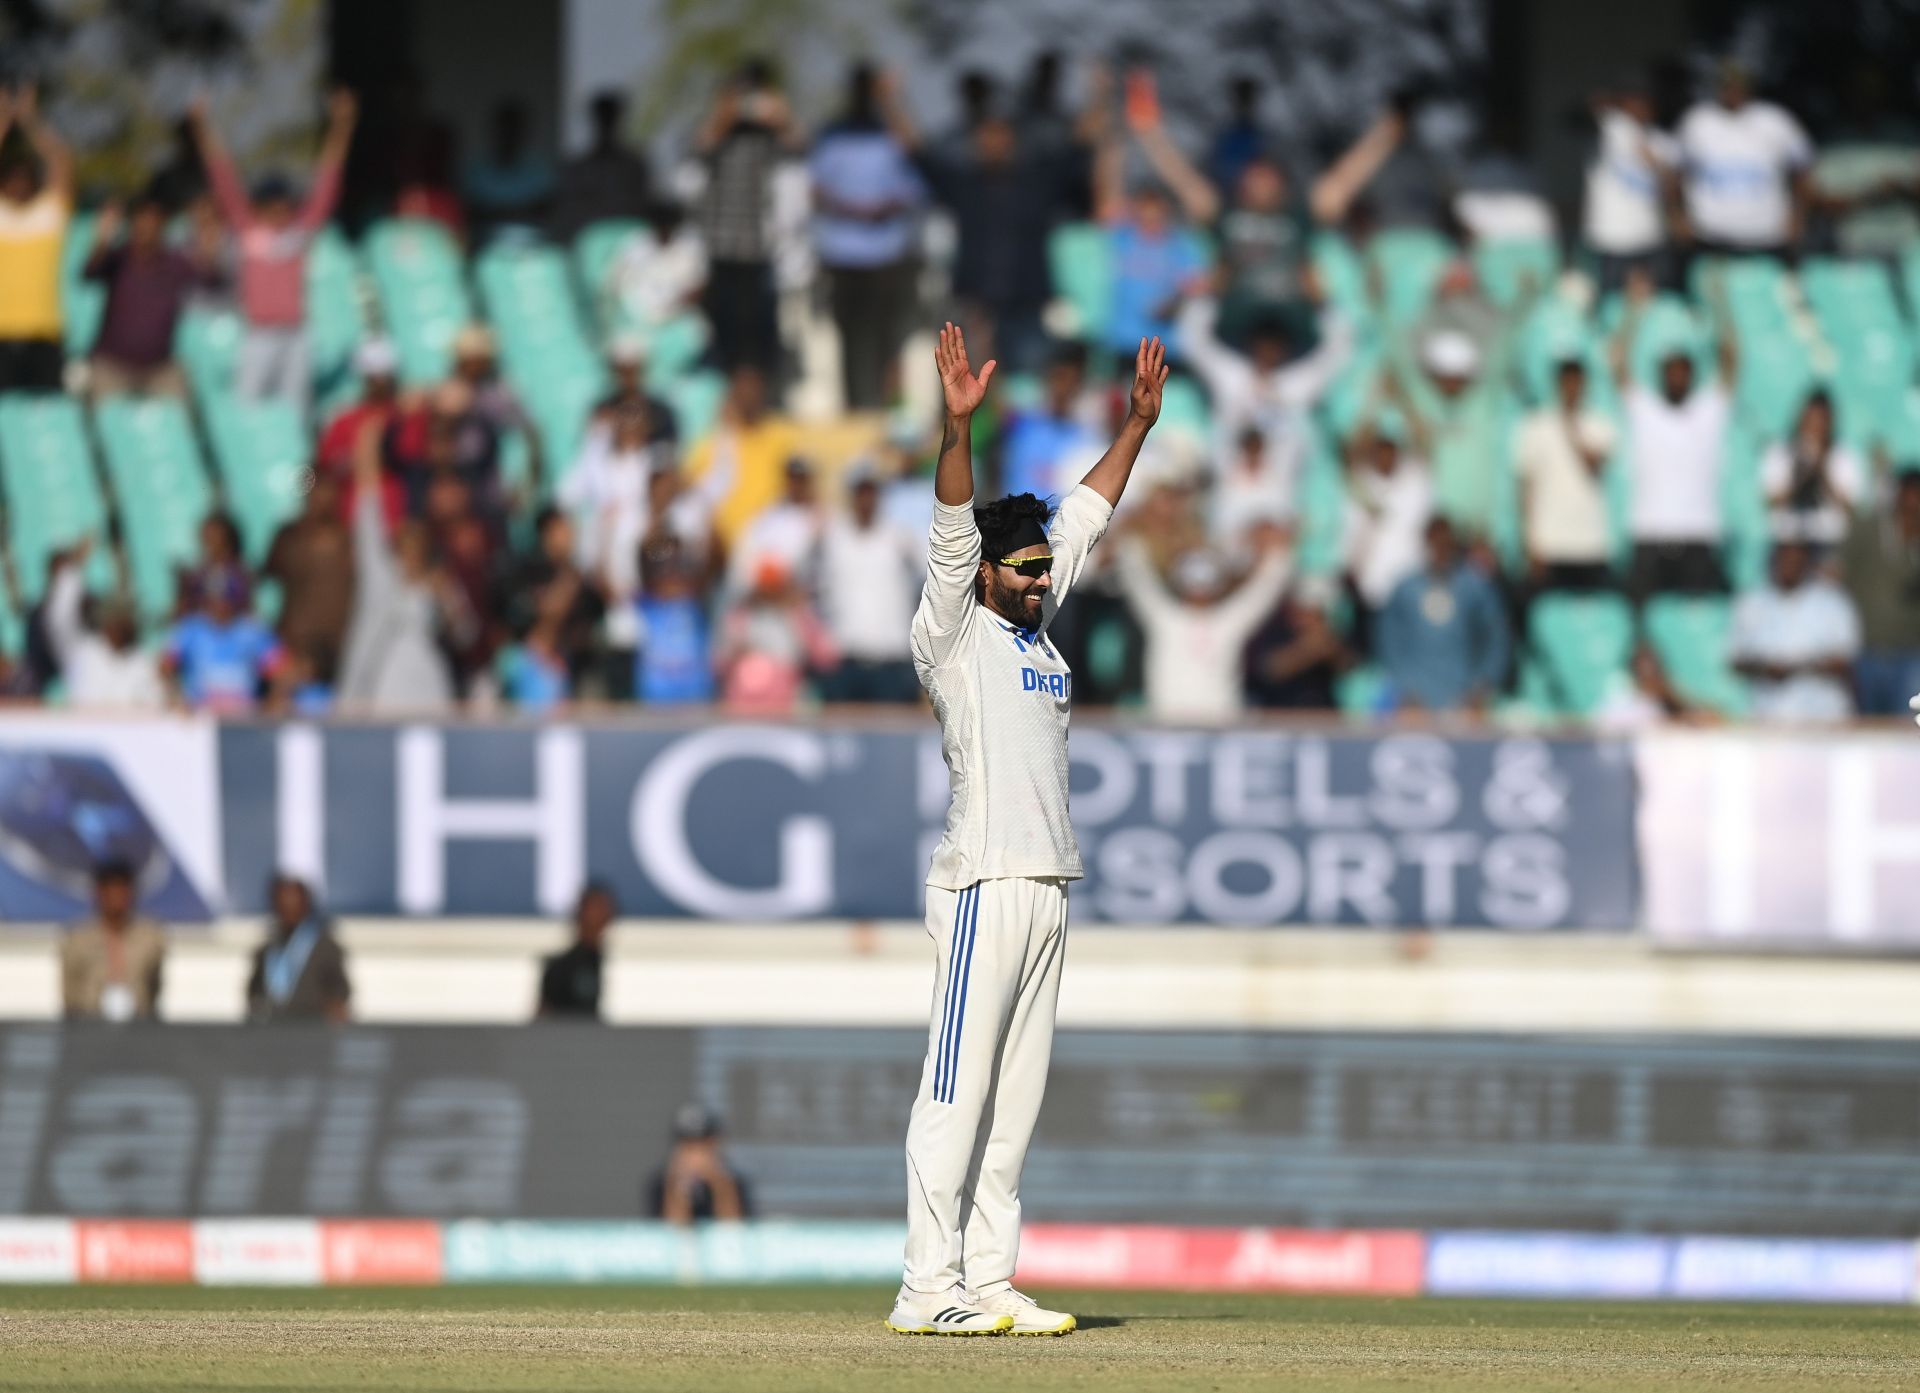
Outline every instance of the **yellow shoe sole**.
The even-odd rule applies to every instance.
[[[895,1325],[889,1318],[886,1323],[888,1329],[897,1334],[911,1336],[961,1337],[992,1337],[1011,1333],[1014,1318],[1004,1315],[999,1322],[989,1327],[977,1328],[909,1328]]]
[[[1016,1337],[1060,1337],[1077,1331],[1077,1319],[1069,1314],[1063,1323],[1056,1328],[1044,1330],[1015,1330],[1008,1333]]]

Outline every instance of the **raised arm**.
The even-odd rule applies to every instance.
[[[1388,111],[1381,116],[1338,160],[1315,181],[1309,196],[1310,209],[1316,221],[1335,225],[1343,219],[1355,200],[1390,157],[1405,135],[1405,122],[1397,111]]]
[[[1168,372],[1165,346],[1156,338],[1141,341],[1136,357],[1136,374],[1131,391],[1129,413],[1115,441],[1080,482],[1103,498],[1110,507],[1117,506],[1147,435],[1160,413],[1163,391]]]
[[[988,361],[977,377],[972,373],[961,331],[949,322],[940,330],[935,359],[942,380],[946,417],[935,482],[935,502],[926,556],[926,579],[912,627],[911,644],[916,661],[936,666],[949,662],[964,642],[973,608],[982,542],[974,515],[971,446],[971,416],[983,400],[996,363]]]
[[[977,377],[972,373],[962,331],[950,322],[943,327],[936,348],[936,361],[942,382],[946,413],[935,483],[936,501],[949,506],[970,505],[974,490],[971,454],[971,416],[981,403],[998,362],[986,361]]]
[[[41,159],[45,172],[46,187],[71,207],[74,195],[73,165],[70,150],[65,141],[40,117],[36,87],[29,83],[14,97],[12,114],[29,144]]]
[[[251,218],[251,204],[225,145],[212,121],[205,98],[195,98],[188,110],[189,126],[207,176],[210,190],[222,217],[236,233],[244,228]]]
[[[1173,191],[1188,218],[1197,223],[1211,223],[1220,211],[1220,196],[1210,180],[1190,161],[1166,132],[1164,126],[1156,120],[1135,126],[1135,134],[1143,152],[1156,173]]]
[[[344,87],[331,94],[328,104],[328,126],[311,185],[299,216],[301,224],[309,228],[318,228],[330,218],[339,195],[343,173],[358,115],[357,97]]]

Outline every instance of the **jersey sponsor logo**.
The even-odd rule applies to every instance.
[[[1030,648],[1035,649],[1048,658],[1052,658],[1054,654],[1043,632],[1037,629],[1031,630],[1023,629],[1001,620],[1000,627],[1011,636],[1019,652],[1026,653]]]
[[[1071,697],[1071,674],[1047,673],[1031,667],[1022,667],[1021,672],[1022,691],[1034,692],[1041,696],[1070,701]]]

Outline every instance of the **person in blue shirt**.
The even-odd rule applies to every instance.
[[[677,540],[668,533],[656,533],[642,547],[642,593],[636,601],[643,631],[642,644],[635,661],[634,693],[642,703],[662,705],[698,704],[712,701],[715,690],[710,625],[699,591],[699,577]]]
[[[1083,344],[1064,344],[1056,349],[1046,371],[1044,403],[1036,409],[1015,414],[1006,429],[1002,444],[1001,489],[1007,495],[1031,493],[1040,498],[1063,497],[1069,488],[1063,470],[1076,479],[1103,451],[1106,443],[1079,411],[1086,378],[1086,352]],[[1082,466],[1074,472],[1076,460]]]
[[[1483,711],[1505,677],[1510,651],[1510,634],[1504,606],[1493,584],[1476,569],[1463,563],[1453,527],[1444,517],[1435,516],[1426,529],[1427,563],[1424,570],[1403,580],[1390,597],[1376,631],[1377,659],[1385,670],[1393,703],[1401,711]]]
[[[254,709],[281,656],[280,644],[271,631],[243,609],[244,580],[237,571],[215,570],[203,577],[202,607],[179,620],[168,637],[163,666],[185,702],[192,708],[220,713],[247,713]]]

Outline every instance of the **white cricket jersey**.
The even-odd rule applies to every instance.
[[[927,579],[911,629],[912,660],[939,719],[953,793],[944,834],[932,860],[926,884],[957,891],[983,880],[1012,877],[1078,879],[1084,874],[1068,813],[1067,741],[1073,675],[1046,631],[1112,516],[1112,509],[1098,493],[1080,484],[1060,504],[1047,530],[1054,559],[1051,585],[1037,630],[1021,629],[974,598],[981,544],[971,502],[956,507],[936,502],[930,533]]]

